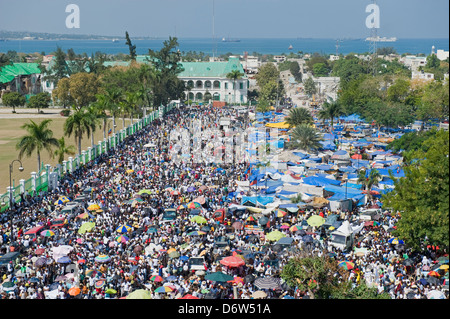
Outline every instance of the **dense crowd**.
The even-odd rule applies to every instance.
[[[32,197],[25,193],[22,201],[15,203],[14,237],[11,243],[10,221],[3,221],[0,233],[1,255],[13,251],[20,252],[20,257],[0,267],[2,282],[0,290],[3,299],[58,299],[81,298],[88,299],[125,298],[139,289],[148,290],[153,298],[179,298],[186,296],[208,299],[255,298],[257,292],[262,290],[270,298],[310,298],[309,292],[286,286],[280,279],[280,271],[292,255],[305,250],[318,255],[327,253],[339,260],[347,260],[356,266],[349,271],[348,279],[356,285],[364,281],[369,286],[390,294],[393,299],[413,298],[420,299],[427,298],[430,291],[443,292],[448,299],[442,277],[449,273],[443,266],[438,272],[439,277],[428,276],[429,272],[449,262],[446,250],[427,246],[422,253],[413,253],[401,245],[389,244],[390,232],[399,217],[396,213],[385,212],[375,226],[364,227],[356,237],[356,248],[367,251],[361,254],[336,250],[328,244],[330,234],[315,227],[307,227],[306,232],[312,240],[306,242],[302,232],[292,232],[286,225],[300,224],[312,215],[319,214],[325,218],[332,213],[338,213],[343,220],[354,221],[355,215],[350,212],[332,212],[325,208],[291,213],[281,218],[271,215],[263,233],[250,231],[243,225],[250,224],[251,211],[230,209],[224,220],[218,220],[214,214],[219,209],[240,203],[235,194],[237,187],[235,181],[247,181],[249,171],[246,163],[216,165],[193,162],[189,159],[177,162],[171,160],[169,137],[175,127],[188,127],[194,119],[202,119],[203,126],[216,127],[218,118],[233,115],[233,110],[206,107],[198,109],[174,109],[142,130],[127,138],[115,148],[65,176],[54,190]],[[63,216],[65,223],[50,236],[26,235],[27,230],[40,225],[49,227],[64,206],[56,204],[61,195],[73,199],[84,194],[89,195],[79,209]],[[279,249],[263,236],[276,229],[295,240],[290,247]],[[244,264],[237,267],[224,265],[219,261],[229,256],[240,257]],[[219,272],[227,273],[233,281],[208,280],[206,275]],[[190,258],[200,256],[204,258],[203,269],[191,269]],[[202,204],[193,211],[207,220],[199,222],[187,204],[194,202]],[[177,213],[174,219],[165,220],[165,210],[174,208]],[[80,229],[87,221],[96,223],[91,230],[80,233]],[[262,278],[272,279],[269,290],[257,281]],[[226,238],[225,244],[217,245],[217,238]],[[236,121],[232,125],[243,127],[245,121]],[[96,209],[90,209],[94,203],[100,206]]]

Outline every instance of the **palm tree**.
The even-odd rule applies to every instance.
[[[101,103],[104,103],[106,111],[107,109],[113,117],[113,132],[115,135],[116,131],[116,123],[115,119],[119,112],[119,108],[118,107],[122,99],[122,95],[120,91],[120,90],[114,88],[112,89],[106,89],[105,92],[104,97],[104,101]]]
[[[76,150],[74,146],[72,145],[66,146],[65,139],[66,138],[62,137],[61,138],[57,140],[59,145],[57,149],[55,150],[54,155],[58,157],[58,163],[61,164],[63,163],[66,153],[68,155],[74,155]]]
[[[364,185],[364,187],[370,199],[372,198],[372,195],[370,194],[371,190],[374,185],[378,185],[379,180],[381,180],[381,175],[378,170],[374,169],[371,169],[367,177],[366,174],[366,170],[361,170],[359,171],[357,177],[358,175],[357,183],[360,184]]]
[[[286,122],[288,123],[290,127],[294,127],[303,124],[312,124],[313,122],[313,118],[310,112],[310,111],[305,108],[299,107],[290,110],[289,114],[286,118]]]
[[[291,137],[290,148],[297,148],[302,150],[315,152],[322,147],[321,140],[323,140],[318,131],[313,127],[307,124],[300,124],[293,129]]]
[[[93,105],[91,104],[90,106],[86,107],[86,112],[87,116],[90,116],[91,127],[90,129],[91,135],[90,133],[91,141],[91,147],[94,148],[94,134],[98,126],[99,128],[100,126],[100,119],[102,118],[102,114],[100,110]]]
[[[97,113],[97,117],[103,121],[102,125],[103,135],[104,140],[106,137],[106,132],[108,116],[107,116],[106,112],[108,109],[108,102],[106,96],[101,94],[96,95],[97,99],[94,103],[90,105],[96,108]]]
[[[53,157],[52,147],[58,147],[58,143],[57,139],[53,137],[53,131],[48,128],[48,126],[52,120],[46,119],[40,123],[36,123],[32,120],[28,123],[24,124],[20,127],[28,132],[28,135],[23,136],[16,145],[16,149],[19,150],[19,160],[24,156],[30,157],[35,150],[37,154],[37,159],[38,165],[37,167],[39,172],[41,161],[41,151],[46,150]]]
[[[331,121],[331,129],[333,129],[333,124],[334,118],[341,116],[343,113],[342,105],[336,101],[332,101],[331,103],[325,102],[323,105],[321,110],[319,110],[318,115],[319,118],[324,120],[326,119],[330,119]]]
[[[76,111],[71,115],[67,119],[64,124],[64,134],[69,137],[73,134],[76,142],[78,146],[78,154],[81,155],[81,143],[84,133],[89,137],[91,133],[92,123],[92,115],[86,112],[84,108],[81,109]]]
[[[226,77],[229,79],[233,80],[234,98],[234,104],[236,104],[236,81],[240,79],[241,79],[244,74],[242,73],[238,70],[233,70],[227,74]]]

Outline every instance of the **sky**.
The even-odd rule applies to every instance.
[[[370,31],[364,23],[368,14],[365,9],[373,0],[198,0],[22,0],[18,1],[0,0],[0,30],[17,31],[27,31],[68,34],[86,34],[123,36],[127,30],[132,38],[141,36],[160,37],[176,36],[180,38],[199,37],[213,37],[213,31],[216,38],[228,37],[236,38],[363,38],[370,35]],[[449,0],[376,0],[380,10],[380,28],[377,35],[401,38],[449,38]],[[80,28],[66,28],[66,19],[69,13],[64,12],[68,4],[76,4],[80,11]]]

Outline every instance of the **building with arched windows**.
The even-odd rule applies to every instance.
[[[196,102],[204,102],[217,101],[226,102],[229,104],[247,103],[248,79],[240,62],[237,57],[230,57],[228,61],[222,62],[180,62],[184,70],[177,76],[185,82],[185,86],[188,88],[185,92],[187,99]],[[242,74],[242,78],[235,81],[226,77],[233,70],[237,70]]]

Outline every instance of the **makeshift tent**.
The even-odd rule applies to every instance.
[[[306,177],[302,179],[304,185],[305,184],[316,186],[338,185],[339,185],[342,183],[339,181],[327,178],[315,176],[309,176],[311,177]]]

